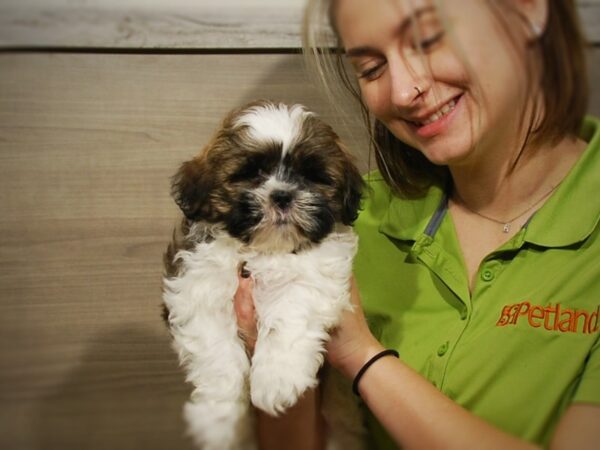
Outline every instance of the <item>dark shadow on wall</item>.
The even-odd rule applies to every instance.
[[[179,369],[176,356],[171,348],[169,334],[161,335],[138,328],[119,328],[97,336],[91,343],[82,357],[79,365],[52,394],[42,399],[33,425],[36,435],[37,448],[41,450],[109,450],[193,449],[191,443],[184,435],[184,425],[181,412],[190,390],[185,383],[183,374]]]

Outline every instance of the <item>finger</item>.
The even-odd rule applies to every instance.
[[[239,283],[238,288],[234,296],[234,307],[238,320],[238,324],[243,326],[244,329],[249,325],[255,325],[255,310],[252,295],[253,282],[252,278],[242,278],[241,275],[238,279]]]
[[[252,277],[244,278],[240,275],[238,278],[239,283],[238,288],[234,296],[234,306],[240,337],[244,340],[249,351],[252,352],[257,338],[257,327],[254,303],[252,295],[253,281]]]

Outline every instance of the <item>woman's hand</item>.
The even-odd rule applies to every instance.
[[[331,334],[331,338],[327,345],[327,361],[349,378],[353,378],[361,367],[373,356],[384,349],[370,331],[360,303],[359,293],[353,277],[351,283],[351,302],[354,310],[345,312],[339,325]],[[257,336],[257,324],[252,293],[254,282],[250,274],[242,268],[239,277],[239,285],[234,297],[234,308],[236,315],[240,337],[245,341],[248,353],[253,354]]]
[[[239,334],[246,344],[246,348],[249,354],[253,354],[257,336],[257,325],[254,302],[252,292],[254,281],[249,272],[242,267],[238,276],[239,284],[233,300],[234,304],[234,310],[236,314]]]
[[[328,362],[348,378],[352,379],[363,365],[373,356],[384,349],[370,331],[363,311],[360,302],[359,292],[353,276],[351,282],[351,302],[353,307],[353,311],[346,311],[343,316],[340,325],[332,332],[330,341],[327,345],[327,358]]]

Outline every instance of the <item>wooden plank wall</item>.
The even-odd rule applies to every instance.
[[[123,449],[178,449],[191,448],[182,436],[181,407],[189,390],[185,384],[160,315],[162,256],[179,213],[169,196],[169,179],[180,163],[198,152],[228,110],[254,98],[267,97],[290,102],[301,101],[341,128],[305,78],[299,56],[286,54],[192,55],[135,55],[40,53],[0,53],[0,449]]]
[[[214,22],[205,35],[207,40],[177,41],[136,24],[128,42],[117,37],[85,42],[75,35],[46,47],[38,38],[27,40],[8,35],[2,22],[7,20],[0,12],[0,99],[0,449],[76,450],[188,449],[192,446],[183,436],[180,408],[189,392],[169,344],[169,337],[160,318],[161,256],[179,213],[169,197],[169,179],[180,162],[198,152],[228,110],[257,97],[304,103],[334,125],[366,168],[365,141],[357,123],[341,121],[306,78],[300,56],[286,49],[297,46],[297,33],[272,33],[268,42],[256,29],[264,25],[233,26],[217,39],[209,40],[218,27]],[[15,26],[48,31],[44,22],[22,16]],[[591,78],[598,81],[600,62],[598,46],[591,49]],[[157,48],[199,48],[196,53],[148,52]],[[227,35],[237,49],[215,50]],[[600,115],[600,99],[594,87],[591,110]],[[64,51],[81,42],[95,50]],[[128,53],[97,52],[119,47]],[[224,24],[244,22],[229,15]],[[286,50],[256,51],[255,47],[276,49],[278,45]],[[81,0],[68,3],[85,7],[91,3]]]

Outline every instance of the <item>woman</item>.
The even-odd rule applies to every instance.
[[[312,2],[307,14],[326,11],[347,61],[356,73],[358,93],[366,111],[375,117],[374,137],[379,171],[366,176],[370,189],[355,227],[361,243],[355,264],[354,302],[362,308],[348,314],[328,345],[327,361],[354,382],[369,412],[369,428],[374,448],[537,448],[597,448],[600,419],[600,352],[598,315],[600,298],[599,241],[600,131],[598,120],[583,118],[586,108],[585,67],[573,0],[520,0],[335,0],[329,2]],[[287,417],[277,420],[261,417],[260,430],[266,446],[290,448],[290,433],[300,434],[299,448],[319,448],[324,439],[317,412],[318,395],[310,392]],[[250,336],[254,331],[250,279],[241,279],[236,303],[241,331]],[[398,350],[400,359],[381,352],[386,349]],[[318,60],[324,52],[311,51]]]

